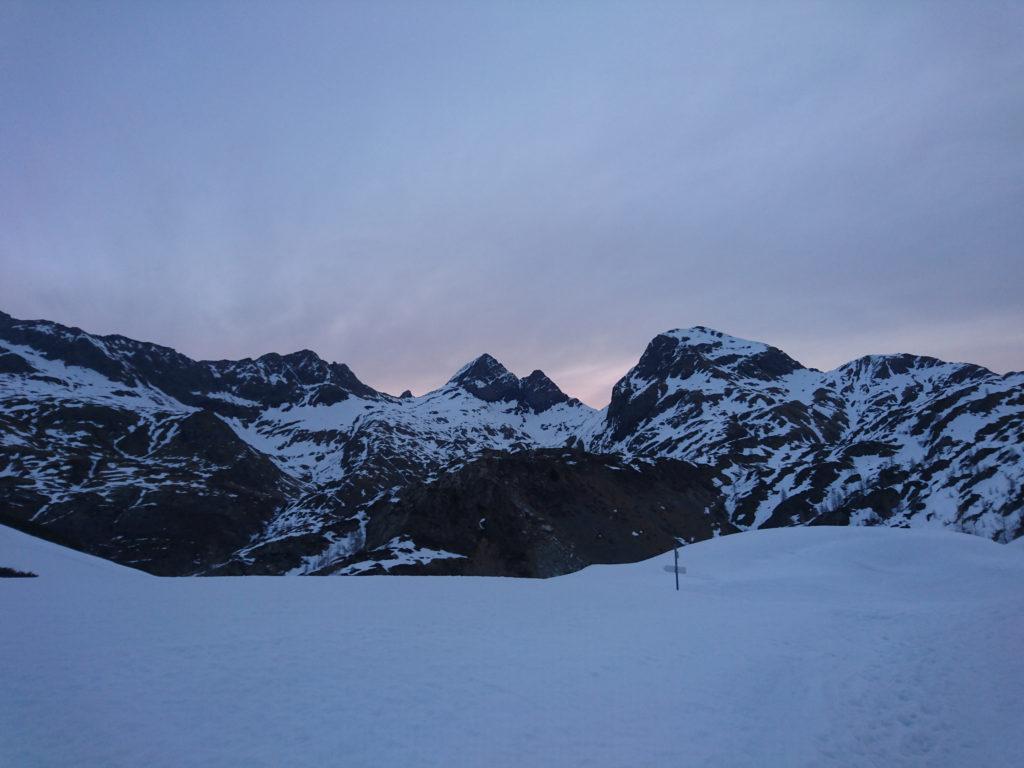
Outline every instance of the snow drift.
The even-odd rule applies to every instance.
[[[689,568],[678,593],[664,568],[672,553],[634,565],[598,566],[551,580],[435,577],[336,579],[157,579],[41,544],[29,550],[17,535],[2,530],[0,561],[39,572],[41,578],[0,582],[6,642],[0,660],[0,763],[5,765],[148,766],[556,766],[978,766],[1016,768],[1024,759],[1018,724],[1024,692],[1024,550],[949,531],[819,527],[758,531],[727,536],[683,548],[681,560]]]

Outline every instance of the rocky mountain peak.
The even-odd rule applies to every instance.
[[[473,379],[482,379],[495,376],[512,375],[496,358],[487,353],[483,353],[466,364],[453,375],[449,382],[460,383]]]
[[[638,366],[645,375],[679,378],[685,378],[702,371],[721,377],[729,378],[740,377],[768,381],[805,369],[801,364],[778,349],[763,343],[733,336],[702,326],[695,327],[668,331],[652,340]]]
[[[448,387],[457,387],[486,402],[514,402],[536,413],[541,413],[560,403],[568,402],[572,399],[559,389],[557,385],[539,369],[520,380],[491,355],[483,354],[459,370],[448,382]]]
[[[491,355],[484,353],[463,367],[449,380],[448,384],[460,387],[476,397],[487,402],[493,402],[518,399],[519,389],[519,380]]]
[[[807,369],[778,349],[765,344],[736,337],[702,326],[671,330],[655,337],[648,345],[638,363],[614,387],[608,410],[608,421],[614,441],[620,440],[657,414],[675,408],[680,400],[713,395],[736,385],[755,386],[776,384],[792,373]]]
[[[537,413],[542,412],[561,402],[567,402],[570,398],[548,377],[540,370],[536,370],[520,381],[521,401]]]
[[[876,379],[888,379],[900,376],[910,375],[915,377],[958,374],[960,379],[966,379],[991,375],[991,371],[977,365],[962,363],[950,363],[931,357],[903,353],[881,355],[877,354],[863,356],[841,366],[838,370],[848,377]]]
[[[273,353],[268,353],[257,358],[256,363],[260,365],[265,373],[271,376],[281,376],[285,381],[306,385],[312,385],[326,382],[330,376],[329,365],[315,353],[309,350],[302,350],[284,355]]]
[[[319,369],[326,365],[325,361],[314,352],[308,349],[304,349],[281,356],[281,360],[296,370]]]

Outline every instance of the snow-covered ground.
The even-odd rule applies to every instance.
[[[0,527],[0,565],[36,571],[39,579],[0,579],[3,652],[0,656],[0,766],[561,766],[1024,766],[1024,740],[1019,729],[1024,682],[1024,549],[946,531],[875,528],[793,528],[740,534],[687,547],[681,557],[689,570],[678,593],[664,569],[672,555],[633,565],[597,567],[548,581],[437,577],[157,579],[66,551]]]

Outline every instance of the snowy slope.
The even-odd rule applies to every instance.
[[[65,587],[70,584],[86,581],[148,577],[144,572],[122,566],[107,560],[61,546],[21,532],[0,524],[0,566],[33,573]]]
[[[0,662],[0,764],[173,767],[224,765],[611,766],[903,766],[1016,768],[1024,759],[1017,721],[1024,694],[1024,560],[1019,549],[948,531],[818,527],[749,532],[707,541],[681,550],[688,571],[677,593],[664,569],[671,555],[628,566],[597,566],[554,580],[423,577],[340,579],[37,579],[0,582],[0,602],[8,632]]]

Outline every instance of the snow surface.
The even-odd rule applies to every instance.
[[[680,552],[688,572],[675,592],[669,554],[631,566],[599,566],[552,580],[438,577],[160,579],[112,566],[0,528],[0,563],[37,571],[40,579],[0,579],[0,610],[6,630],[0,664],[0,765],[23,766],[589,766],[1021,766],[1024,760],[1018,713],[1024,692],[1024,550],[953,532],[880,528],[795,528],[749,532],[692,545]]]
[[[147,573],[100,558],[60,546],[0,524],[0,566],[33,573],[53,584],[66,585],[86,581],[139,578],[149,580],[155,579]],[[10,619],[5,601],[0,601],[0,614]],[[12,624],[9,620],[6,624],[9,629]],[[11,581],[25,581],[18,579]]]

